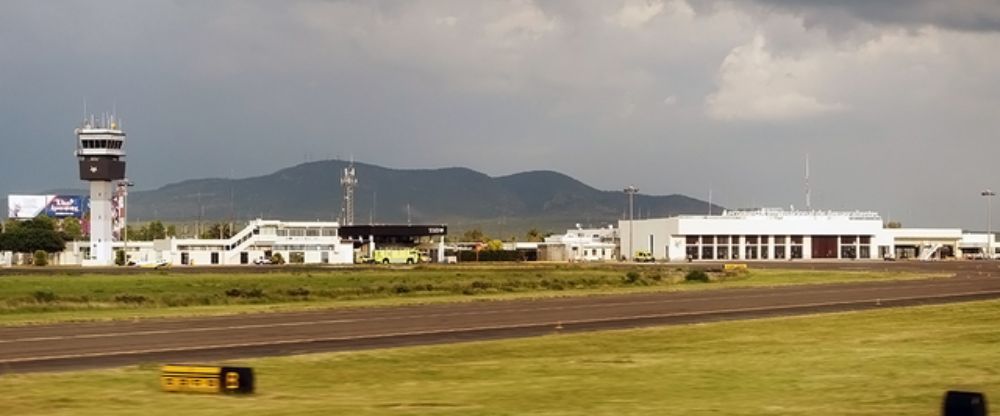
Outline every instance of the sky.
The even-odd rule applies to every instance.
[[[808,154],[813,209],[874,210],[905,225],[986,229],[987,203],[979,192],[1000,185],[1000,139],[1000,3],[992,0],[743,0],[281,1],[62,1],[4,0],[0,10],[0,193],[35,193],[56,188],[83,187],[76,174],[73,131],[85,113],[117,110],[128,135],[128,173],[141,190],[193,178],[258,176],[307,161],[341,157],[394,168],[468,167],[495,176],[530,170],[557,170],[603,190],[616,190],[633,183],[648,194],[680,193],[730,207],[805,207],[805,161]]]

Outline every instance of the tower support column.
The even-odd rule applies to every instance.
[[[102,181],[91,181],[90,186],[90,202],[91,206],[90,229],[90,258],[86,265],[101,266],[109,266],[114,264],[114,255],[112,246],[113,236],[112,199],[114,192],[114,186],[112,182]]]

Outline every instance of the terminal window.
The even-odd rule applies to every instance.
[[[776,246],[774,249],[774,258],[777,259],[785,259],[785,247],[783,246]]]
[[[717,250],[718,259],[727,259],[729,258],[729,254],[728,247],[724,246],[720,246]]]
[[[699,255],[698,248],[695,246],[688,246],[686,249],[686,254],[689,259],[695,260],[699,259]]]
[[[802,259],[802,247],[800,246],[792,246],[791,249],[791,258],[794,259]]]

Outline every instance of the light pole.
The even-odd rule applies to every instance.
[[[632,259],[632,254],[634,237],[633,234],[634,210],[634,196],[639,190],[635,185],[630,185],[624,188],[624,192],[628,195],[629,201],[629,239],[628,250],[626,258],[630,260]]]
[[[129,266],[128,243],[128,238],[127,217],[128,213],[127,202],[128,188],[135,185],[132,181],[126,178],[118,182],[118,185],[121,191],[122,201],[122,230],[123,238],[124,266]]]
[[[987,201],[987,259],[994,259],[994,251],[992,247],[994,238],[992,234],[992,230],[991,219],[992,211],[991,206],[992,198],[997,194],[989,189],[988,189],[981,192],[981,196],[985,197]]]

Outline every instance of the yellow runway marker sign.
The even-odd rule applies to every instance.
[[[252,368],[187,365],[165,365],[161,367],[160,384],[163,390],[169,392],[248,394],[254,393],[254,376]]]

